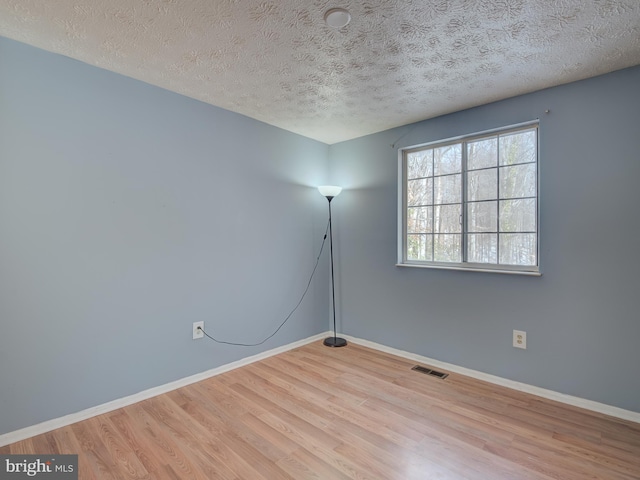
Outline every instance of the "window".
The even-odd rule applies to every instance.
[[[401,199],[399,265],[531,273],[538,273],[538,124],[531,124],[400,150],[400,195]]]

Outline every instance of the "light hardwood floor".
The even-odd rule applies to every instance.
[[[79,453],[80,479],[330,479],[563,479],[640,479],[640,424],[608,417],[455,374],[443,380],[412,371],[411,361],[352,344],[342,349],[331,349],[314,343],[145,401],[1,448],[0,453]]]

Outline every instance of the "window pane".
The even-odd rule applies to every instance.
[[[455,203],[461,203],[461,174],[457,175],[451,175],[435,178],[434,199],[434,204]]]
[[[468,143],[467,157],[467,168],[471,170],[483,168],[493,167],[497,166],[498,149],[497,137],[493,137]]]
[[[497,245],[498,243],[497,234],[470,234],[467,236],[468,244],[468,262],[475,263],[497,263]]]
[[[434,235],[434,261],[441,262],[454,262],[458,263],[461,262],[461,235],[444,234],[446,235]]]
[[[467,193],[469,201],[489,200],[498,199],[497,184],[498,183],[497,176],[497,168],[494,169],[482,170],[467,173],[468,191]]]
[[[536,130],[530,130],[503,136],[500,136],[499,147],[499,165],[510,165],[536,161]]]
[[[407,154],[407,165],[408,169],[407,174],[407,178],[409,179],[432,176],[433,174],[433,164],[432,160],[433,156],[433,149],[422,151],[414,152]]]
[[[435,262],[449,265],[470,263],[477,268],[481,265],[500,270],[499,265],[503,264],[513,270],[534,271],[537,265],[538,215],[538,127],[533,124],[494,132],[486,135],[480,134],[459,138],[455,144],[453,140],[446,140],[438,144],[411,147],[414,151],[405,151],[402,163],[405,193],[403,234],[406,247],[403,259],[415,262]]]
[[[473,203],[467,205],[467,216],[468,232],[497,232],[498,226],[498,220],[497,201]]]
[[[456,144],[434,149],[434,175],[443,175],[461,172],[462,144]]]
[[[433,261],[432,250],[433,235],[407,235],[407,256],[408,260]]]
[[[426,205],[432,204],[433,194],[433,178],[427,178],[425,179],[411,180],[407,182],[407,206]]]
[[[500,198],[511,198],[532,197],[536,196],[536,164],[519,165],[500,168]]]
[[[434,207],[434,217],[433,221],[434,225],[433,227],[435,233],[456,233],[461,232],[461,226],[460,222],[461,218],[461,207],[460,203],[455,205],[446,205]]]
[[[499,241],[500,255],[499,253],[500,264],[532,266],[537,265],[537,245],[536,234],[533,233],[529,234],[501,234]]]
[[[536,230],[536,203],[535,199],[523,199],[519,200],[504,200],[500,201],[500,232],[532,232]]]
[[[433,207],[413,207],[408,209],[407,214],[407,233],[432,233],[433,217]]]

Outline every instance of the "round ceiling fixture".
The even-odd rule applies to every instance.
[[[334,8],[325,12],[324,17],[326,24],[330,27],[338,29],[344,27],[349,23],[351,19],[351,15],[346,9],[342,8]]]

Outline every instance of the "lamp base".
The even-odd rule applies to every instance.
[[[343,347],[347,345],[347,341],[344,339],[339,337],[335,337],[331,336],[333,337],[326,337],[323,343],[325,346],[332,347]]]

